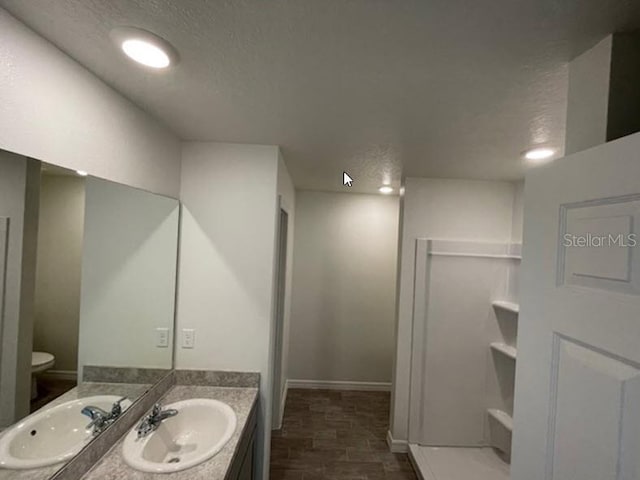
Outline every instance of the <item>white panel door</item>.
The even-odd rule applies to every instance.
[[[525,217],[517,366],[512,466],[512,480],[640,480],[640,233],[640,135],[635,135],[560,160],[551,165],[533,170],[527,176],[525,188]]]

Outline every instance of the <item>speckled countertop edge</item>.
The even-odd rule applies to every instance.
[[[148,390],[152,386],[145,384],[137,384],[84,382],[68,391],[59,397],[53,400],[33,414],[45,409],[51,408],[66,402],[97,395],[111,395],[126,396],[132,401],[134,401]],[[62,463],[37,469],[18,470],[4,469],[0,469],[0,480],[49,480],[64,464]]]
[[[241,388],[177,385],[172,388],[162,400],[163,405],[191,398],[207,398],[219,400],[231,406],[237,417],[237,426],[232,438],[218,454],[204,463],[186,470],[169,474],[148,473],[135,470],[126,464],[122,455],[122,445],[124,437],[120,439],[94,467],[82,478],[86,480],[159,480],[198,480],[202,479],[223,480],[227,474],[252,409],[257,400],[258,394],[258,388]]]

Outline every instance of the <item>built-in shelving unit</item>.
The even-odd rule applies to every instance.
[[[506,459],[510,458],[513,426],[512,412],[506,411],[512,409],[515,366],[517,355],[517,325],[520,308],[518,303],[506,300],[495,300],[490,303],[495,311],[497,321],[501,324],[500,331],[503,338],[489,344],[490,348],[495,354],[493,358],[496,378],[500,384],[499,397],[494,398],[495,404],[490,406],[487,410],[489,425],[489,439],[491,446],[505,453]]]
[[[502,425],[507,431],[512,432],[513,430],[513,420],[511,416],[507,413],[501,410],[497,409],[491,409],[491,408],[487,410],[489,416],[494,419]]]
[[[518,314],[519,312],[519,304],[511,302],[505,301],[493,301],[492,304],[494,308],[507,311],[512,313],[514,314]]]
[[[514,360],[515,360],[517,355],[517,348],[500,342],[494,342],[490,344],[491,349],[504,355]]]

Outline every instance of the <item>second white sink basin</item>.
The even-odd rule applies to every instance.
[[[50,408],[46,408],[31,415],[9,429],[0,438],[0,467],[11,469],[32,469],[52,465],[66,461],[78,453],[93,437],[91,429],[85,428],[92,420],[81,414],[81,410],[88,405],[98,407],[108,412],[114,403],[122,397],[111,395],[97,395],[67,402]],[[122,404],[124,410],[132,403],[126,399]]]
[[[222,450],[235,432],[237,420],[234,411],[225,403],[210,399],[190,399],[163,406],[163,409],[174,409],[178,411],[177,415],[164,420],[156,430],[143,438],[138,438],[136,429],[132,430],[126,437],[123,443],[123,457],[127,464],[133,468],[144,472],[167,473],[188,469],[210,459]]]

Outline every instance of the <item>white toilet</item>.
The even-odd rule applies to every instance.
[[[41,373],[53,367],[55,363],[55,358],[52,354],[44,352],[32,352],[32,365],[31,369],[32,377],[31,400],[35,399],[38,395],[37,386],[36,374]]]

